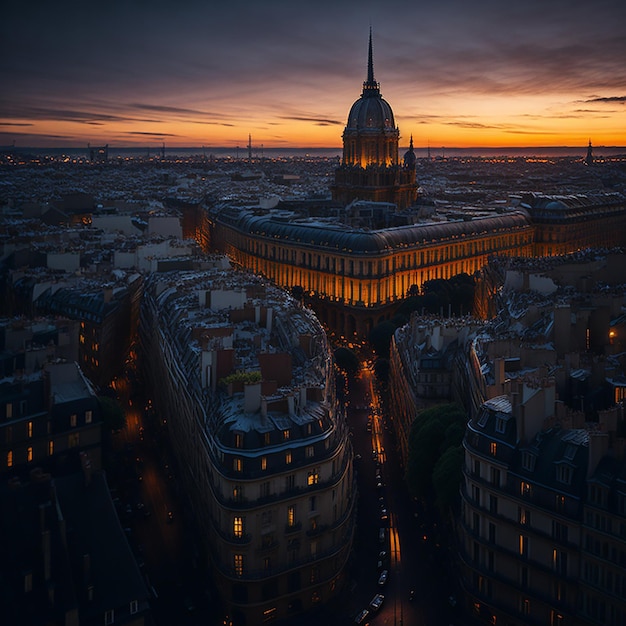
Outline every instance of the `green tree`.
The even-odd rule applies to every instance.
[[[454,505],[458,498],[459,494],[459,489],[462,478],[462,468],[464,457],[464,452],[462,446],[458,445],[446,449],[435,464],[433,471],[432,479],[435,496],[435,502],[441,513],[444,514]]]
[[[409,490],[413,495],[423,498],[432,494],[435,487],[433,480],[433,472],[440,459],[448,449],[459,447],[464,434],[466,418],[463,408],[456,404],[449,403],[435,406],[421,412],[413,422],[409,435],[406,479]]]
[[[432,491],[432,472],[440,454],[439,449],[445,437],[445,426],[438,418],[431,418],[421,424],[415,424],[419,420],[415,420],[411,429],[409,439],[409,451],[406,476],[409,490],[413,495],[422,498],[429,496]]]
[[[304,296],[304,290],[302,286],[298,285],[294,285],[291,289],[291,294],[294,299],[301,303],[303,302]]]
[[[369,335],[369,341],[376,354],[381,357],[388,358],[391,339],[396,329],[396,325],[390,321],[383,321],[372,328],[372,329]]]
[[[105,428],[110,431],[124,428],[126,424],[126,416],[120,404],[114,399],[107,396],[99,396],[98,400],[101,412],[103,423]]]
[[[360,363],[358,358],[354,351],[346,347],[339,347],[334,352],[335,362],[339,368],[344,370],[347,374],[354,374],[358,371]]]

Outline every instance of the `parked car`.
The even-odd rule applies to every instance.
[[[378,580],[378,585],[382,587],[387,583],[388,577],[388,570],[384,569],[381,573]]]
[[[355,618],[354,623],[358,624],[362,624],[366,620],[369,615],[369,610],[367,609],[363,609]]]
[[[379,542],[383,544],[386,538],[386,529],[383,527],[382,526],[379,530]]]
[[[377,566],[379,570],[385,567],[387,556],[387,552],[383,550],[379,552]]]
[[[376,594],[372,599],[369,604],[370,609],[375,612],[379,610],[384,600],[384,595],[380,594]]]

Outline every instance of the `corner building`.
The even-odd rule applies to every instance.
[[[253,277],[220,266],[210,270],[155,274],[148,282],[140,326],[141,346],[157,412],[166,418],[184,488],[189,497],[225,611],[225,624],[254,625],[294,616],[332,598],[342,590],[353,540],[357,494],[351,447],[342,406],[336,401],[333,357],[323,331],[314,315],[280,290]]]

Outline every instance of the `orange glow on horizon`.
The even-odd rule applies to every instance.
[[[262,148],[322,148],[342,150],[342,135],[354,95],[335,95],[332,108],[301,119],[280,110],[237,109],[232,118],[224,114],[220,121],[189,119],[181,116],[162,114],[157,121],[138,119],[135,113],[129,110],[125,119],[99,119],[97,113],[93,113],[94,122],[87,124],[83,121],[23,118],[14,120],[11,126],[0,123],[0,144],[8,145],[15,141],[17,147],[80,147],[88,144],[130,147],[161,146],[164,142],[168,147],[247,148],[249,133],[256,153]],[[400,154],[407,148],[411,134],[416,149],[465,148],[480,147],[491,148],[558,147],[565,146],[586,148],[590,138],[594,146],[626,146],[626,125],[618,119],[621,112],[583,115],[568,110],[569,106],[546,96],[479,98],[473,94],[459,99],[440,97],[426,103],[432,113],[416,110],[412,101],[390,95],[388,100],[394,111],[396,124],[400,130]],[[223,109],[228,110],[228,102],[222,102]]]

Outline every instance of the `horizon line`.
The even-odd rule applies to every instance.
[[[86,145],[36,146],[24,146],[10,145],[0,146],[0,150],[33,150],[86,149],[106,147],[110,149],[151,149],[162,150],[183,149],[188,150],[192,149],[205,150],[211,149],[248,151],[248,145],[229,146],[225,145],[169,145],[153,145],[149,144],[123,145],[97,143],[92,145],[89,141]],[[474,145],[470,146],[442,145],[431,145],[419,146],[413,145],[413,149],[435,151],[443,149],[450,150],[472,150],[476,149],[485,150],[510,149],[517,150],[542,149],[587,149],[589,144],[579,145],[569,145],[561,144],[557,145],[523,146],[506,145],[498,146],[488,146]],[[343,151],[343,146],[318,146],[294,145],[292,146],[253,146],[253,150],[259,151],[270,150],[334,150]],[[592,148],[626,149],[626,145],[592,144]]]

